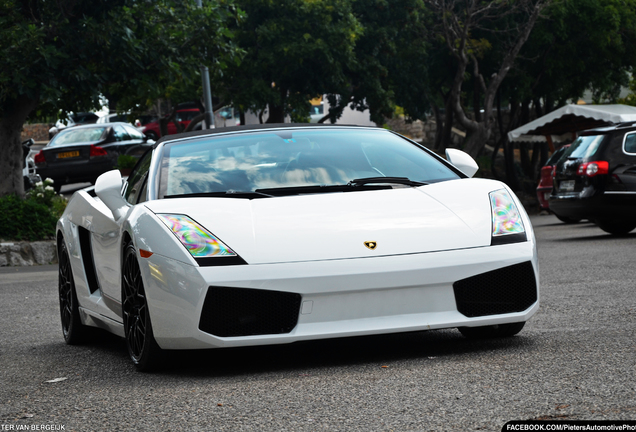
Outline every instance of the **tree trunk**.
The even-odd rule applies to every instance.
[[[287,96],[287,89],[280,87],[279,90],[279,98],[277,102],[270,102],[268,106],[269,106],[269,115],[266,123],[285,123],[285,108]]]
[[[490,136],[490,132],[491,132],[489,124],[485,122],[481,122],[472,130],[468,131],[468,135],[464,142],[464,146],[463,150],[470,155],[475,159],[479,156],[485,145]]]
[[[21,131],[28,115],[37,107],[38,101],[24,96],[20,96],[9,105],[11,107],[5,111],[6,117],[0,118],[0,196],[11,194],[24,195],[24,184],[22,172],[23,168],[23,154],[21,144]]]
[[[285,123],[285,115],[283,106],[279,105],[275,105],[269,104],[269,108],[268,111],[269,115],[266,123]]]

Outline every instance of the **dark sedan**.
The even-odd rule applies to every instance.
[[[76,126],[60,131],[35,157],[37,172],[43,179],[50,178],[54,181],[54,186],[58,193],[62,185],[71,183],[88,182],[94,183],[98,176],[116,167],[118,156],[124,154],[140,157],[151,145],[147,138],[133,127],[125,123],[111,123],[107,124],[93,124]]]
[[[631,123],[580,132],[580,136],[565,152],[556,165],[553,188],[549,201],[550,210],[562,217],[573,219],[590,219],[606,232],[617,235],[624,235],[636,228],[636,125]]]

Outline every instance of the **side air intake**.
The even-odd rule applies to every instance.
[[[537,284],[531,262],[525,262],[474,276],[455,282],[453,287],[458,311],[468,317],[477,317],[518,312],[524,311],[537,301]]]
[[[221,337],[233,337],[290,333],[297,324],[301,301],[301,295],[296,293],[254,289],[210,286],[206,295],[200,319],[199,330]]]

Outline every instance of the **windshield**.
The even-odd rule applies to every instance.
[[[100,127],[69,129],[64,130],[58,133],[47,146],[51,147],[74,144],[95,142],[100,140],[107,126],[103,127]]]
[[[253,192],[257,190],[314,186],[346,185],[354,180],[372,177],[392,177],[407,178],[415,182],[428,183],[460,178],[457,174],[436,158],[412,143],[385,130],[364,130],[325,128],[277,130],[208,137],[166,144],[162,154],[159,196],[229,192]]]
[[[606,135],[592,135],[588,136],[582,136],[576,139],[572,144],[566,151],[564,157],[571,158],[581,158],[585,159],[590,158],[595,154],[599,147],[605,136]]]

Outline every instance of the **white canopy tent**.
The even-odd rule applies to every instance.
[[[588,129],[627,122],[636,122],[636,107],[618,104],[600,105],[579,105],[571,104],[563,107],[509,132],[508,137],[511,142],[517,141],[528,142],[547,141],[552,147],[552,142],[561,142],[575,137],[576,132]]]

